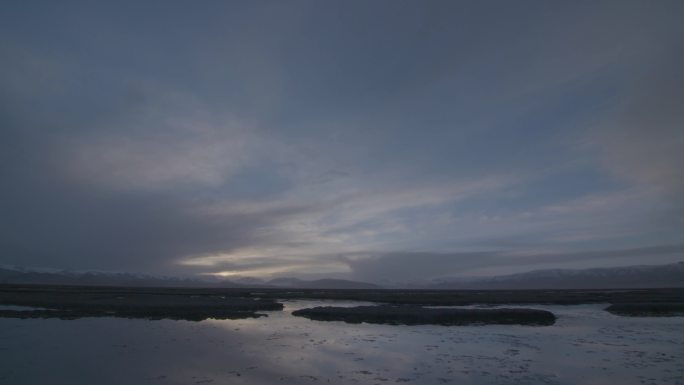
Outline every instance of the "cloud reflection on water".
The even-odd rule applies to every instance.
[[[339,322],[319,322],[290,316],[292,309],[328,304],[329,301],[289,301],[284,312],[269,312],[269,317],[243,320],[210,320],[201,322],[104,319],[87,319],[72,321],[46,320],[0,320],[0,337],[3,349],[0,353],[0,382],[20,385],[40,383],[63,384],[160,384],[229,383],[234,384],[337,383],[496,384],[636,383],[641,379],[655,378],[658,384],[678,383],[684,370],[683,318],[621,318],[602,311],[603,305],[553,306],[531,306],[554,311],[559,317],[557,324],[549,327],[534,327],[498,325],[459,327],[429,326],[352,325]]]

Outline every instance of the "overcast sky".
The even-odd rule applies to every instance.
[[[175,274],[219,273],[228,276],[340,277],[378,282],[509,273],[541,268],[570,268],[667,263],[684,259],[684,1],[279,1],[25,1],[3,2],[0,11],[0,263],[23,266]]]

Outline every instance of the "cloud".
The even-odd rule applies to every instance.
[[[491,269],[511,270],[548,263],[587,264],[610,257],[585,250],[616,250],[678,243],[683,227],[682,120],[681,31],[676,2],[622,4],[600,3],[502,5],[499,13],[479,4],[402,4],[388,16],[384,4],[339,6],[221,5],[190,14],[170,3],[164,15],[140,8],[133,19],[124,9],[56,7],[49,12],[15,6],[0,25],[0,51],[7,59],[0,73],[0,204],[0,244],[3,262],[51,267],[232,274],[352,274],[362,279],[397,279]],[[182,29],[170,15],[183,15]]]
[[[468,252],[398,252],[370,253],[366,255],[354,255],[346,256],[342,259],[349,264],[351,276],[356,279],[378,282],[416,282],[438,278],[477,275],[506,274],[544,268],[557,267],[575,268],[580,266],[590,267],[638,264],[655,264],[681,261],[684,254],[684,245],[669,245],[665,246],[610,250],[594,250],[560,253],[531,251],[527,253],[506,251]]]
[[[182,187],[199,187],[212,188],[225,183],[255,156],[257,139],[255,129],[227,114],[218,116],[198,106],[198,101],[186,96],[154,93],[148,96],[154,103],[132,111],[120,118],[65,139],[57,156],[64,162],[66,172],[76,178],[83,178],[112,188],[149,190]]]
[[[71,268],[144,271],[151,272],[178,272],[182,270],[175,262],[183,257],[200,253],[225,252],[269,241],[260,230],[290,215],[293,211],[265,211],[257,213],[214,216],[199,216],[194,213],[192,202],[186,199],[155,194],[120,194],[85,186],[51,187],[49,195],[41,194],[46,185],[41,181],[22,182],[22,191],[3,191],[0,195],[3,201],[2,247],[4,261],[20,265]]]
[[[680,69],[684,63],[684,54],[671,54],[666,64],[656,66],[635,84],[612,118],[603,124],[606,126],[591,134],[594,143],[601,151],[602,160],[605,167],[617,176],[631,182],[659,189],[671,199],[676,199],[678,207],[684,203],[684,155],[681,150],[684,146],[684,131],[682,127],[684,116],[680,101],[684,98],[684,77]]]
[[[684,41],[678,28],[669,22],[671,15],[660,14],[661,20],[645,34],[641,31],[632,41],[625,55],[630,57],[629,78],[622,83],[619,96],[615,103],[603,117],[589,127],[584,139],[585,148],[593,151],[599,165],[614,177],[639,189],[658,192],[660,204],[653,204],[654,220],[667,222],[671,225],[682,226],[684,221],[684,154],[681,150],[684,146],[684,111],[681,107],[681,102],[684,98],[684,75],[681,70],[684,63],[684,55],[680,52]]]
[[[410,237],[415,228],[414,217],[406,212],[454,204],[479,194],[496,191],[512,182],[513,178],[488,178],[458,182],[427,184],[416,186],[404,186],[381,183],[360,191],[357,186],[339,191],[329,191],[327,186],[318,186],[314,192],[296,189],[289,191],[280,200],[258,201],[231,201],[215,203],[198,209],[201,214],[208,217],[215,216],[243,214],[258,215],[271,212],[290,212],[258,229],[263,236],[262,242],[232,252],[209,256],[190,256],[182,260],[180,264],[203,266],[222,269],[240,260],[267,259],[278,265],[284,261],[295,260],[299,266],[302,258],[307,258],[311,266],[318,266],[321,260],[328,264],[339,256],[360,250],[374,250],[386,243],[397,245],[397,238]],[[343,264],[334,263],[342,270],[347,270]]]

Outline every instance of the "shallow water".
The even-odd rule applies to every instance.
[[[629,318],[616,316],[603,311],[604,305],[550,306],[523,306],[553,311],[559,318],[555,325],[543,327],[497,325],[479,326],[394,326],[312,321],[289,315],[292,310],[319,305],[356,306],[367,302],[307,301],[288,301],[284,312],[267,312],[269,317],[242,320],[172,321],[155,321],[97,318],[66,321],[39,319],[0,319],[0,384],[329,384],[390,384],[394,383],[443,384],[684,384],[684,317],[656,318]]]

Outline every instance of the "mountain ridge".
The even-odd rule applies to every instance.
[[[280,277],[267,280],[251,277],[242,277],[232,280],[212,278],[161,276],[115,272],[89,271],[71,271],[52,269],[40,269],[12,266],[0,266],[0,284],[40,284],[98,286],[185,287],[226,288],[277,288],[300,289],[361,289],[370,290],[388,288],[441,289],[445,290],[530,289],[610,289],[633,288],[669,288],[684,287],[684,262],[662,265],[637,265],[618,267],[579,269],[545,269],[513,274],[484,277],[448,277],[410,284],[381,286],[373,283],[350,280],[326,278],[313,280],[307,280],[291,277]]]
[[[545,269],[513,274],[477,278],[473,277],[455,278],[445,278],[424,286],[434,289],[609,289],[632,288],[655,288],[684,287],[684,262],[678,262],[664,265],[633,265],[629,266],[581,269]]]
[[[130,286],[153,287],[174,287],[239,288],[291,288],[314,289],[380,289],[381,287],[371,283],[348,280],[327,278],[314,280],[304,280],[296,278],[277,278],[266,281],[257,278],[243,277],[234,281],[223,279],[206,279],[191,277],[157,276],[152,275],[117,272],[87,271],[71,271],[55,269],[35,268],[30,268],[14,266],[0,266],[0,284],[44,284],[90,286]]]

